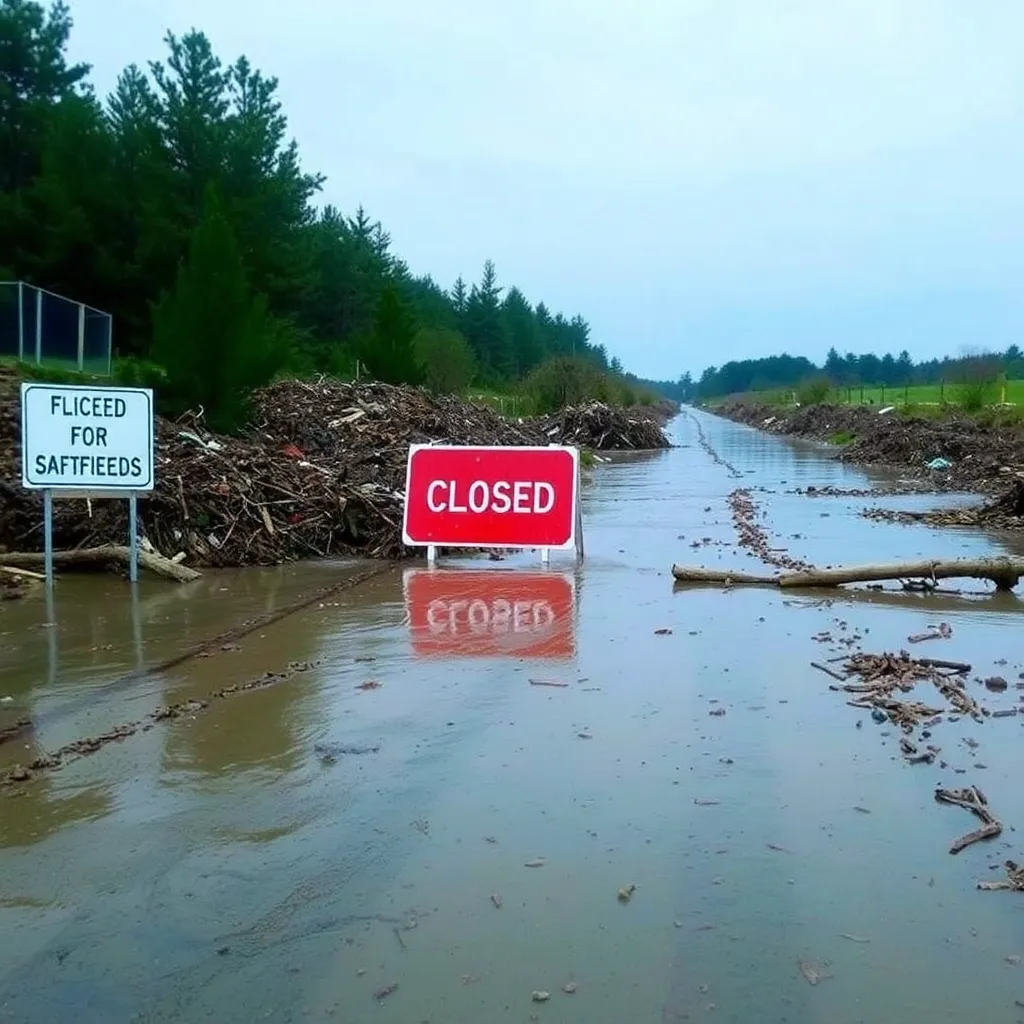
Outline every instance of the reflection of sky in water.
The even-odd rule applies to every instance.
[[[927,644],[929,654],[973,660],[977,674],[1017,677],[1023,652],[1006,641],[1018,624],[1016,600],[885,594],[795,596],[768,590],[672,590],[671,562],[754,566],[738,549],[725,496],[738,485],[753,487],[771,541],[819,564],[999,550],[981,536],[867,522],[856,514],[865,499],[811,499],[782,492],[800,485],[866,487],[874,477],[823,458],[820,452],[702,416],[709,440],[744,476],[734,481],[698,447],[692,421],[672,425],[683,448],[597,467],[583,488],[588,559],[580,570],[562,553],[544,574],[532,552],[493,565],[468,558],[447,559],[418,596],[415,569],[388,573],[159,679],[124,682],[133,661],[131,617],[119,582],[73,581],[82,600],[59,614],[60,673],[46,683],[46,637],[25,618],[13,650],[0,651],[12,691],[42,715],[39,742],[48,746],[299,660],[316,660],[316,669],[132,738],[44,778],[22,798],[1,801],[0,1000],[18,1020],[121,1020],[142,1007],[165,1020],[325,1017],[354,1021],[545,1019],[592,1024],[707,1019],[762,1022],[1010,1020],[1021,988],[1007,956],[1024,952],[1024,935],[1013,895],[976,893],[973,883],[1016,849],[1010,827],[1024,821],[1024,794],[1016,778],[1021,719],[941,724],[933,733],[951,770],[903,764],[893,731],[863,720],[809,663],[834,654],[815,634],[863,635],[868,649],[897,650],[938,619],[953,625],[953,639]],[[143,585],[140,621],[148,660],[290,600],[340,570],[321,565],[207,577],[189,600],[162,584]],[[949,857],[948,843],[974,826],[969,814],[933,803],[934,784],[979,782],[1008,829],[1001,840]],[[573,610],[552,633],[513,613],[517,602],[566,607]],[[320,763],[312,749],[318,740],[377,751]],[[801,957],[833,975],[812,988],[798,971]],[[977,694],[993,707],[1012,706],[1017,690]],[[505,646],[516,621],[528,623],[526,647]],[[543,658],[546,642],[572,644],[568,659]],[[379,1007],[371,992],[394,980],[400,988]],[[553,993],[545,1007],[529,1002],[534,988]],[[638,886],[627,906],[615,898],[625,884]]]

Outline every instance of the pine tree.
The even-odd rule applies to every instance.
[[[467,306],[468,298],[466,286],[464,279],[460,275],[454,283],[451,293],[451,299],[452,305],[457,316],[461,317],[465,314]]]
[[[536,318],[533,311],[521,291],[514,287],[509,289],[502,306],[502,315],[508,331],[512,360],[511,370],[514,377],[520,377],[526,374],[541,362],[543,355],[543,350]]]
[[[153,355],[168,374],[166,397],[172,411],[201,410],[211,428],[230,431],[244,424],[248,396],[254,388],[267,384],[289,356],[288,333],[267,311],[265,298],[250,293],[237,244],[215,188],[208,186],[203,215],[192,236],[187,259],[180,268],[173,290],[166,294],[155,309]]]
[[[60,100],[77,93],[89,70],[88,64],[67,64],[66,53],[72,22],[66,3],[56,2],[47,13],[42,5],[31,0],[0,0],[0,193],[10,193],[26,186],[38,174],[48,118]]]
[[[514,370],[508,327],[503,317],[500,301],[501,288],[497,283],[496,271],[492,260],[486,260],[480,284],[472,288],[467,304],[465,320],[467,337],[484,375],[493,382],[502,380]]]
[[[415,277],[394,250],[388,231],[361,206],[351,218],[329,207],[318,213],[311,204],[323,178],[304,171],[279,98],[278,83],[242,57],[224,62],[201,31],[165,35],[165,58],[147,65],[128,65],[102,107],[87,84],[88,66],[69,62],[66,53],[72,19],[60,1],[47,11],[36,0],[0,0],[0,261],[10,276],[27,279],[113,313],[115,352],[168,361],[175,407],[204,405],[212,422],[238,423],[241,386],[267,375],[238,361],[264,365],[264,349],[279,350],[284,330],[296,359],[293,371],[347,373],[361,352],[384,379],[418,381],[421,369],[410,340],[420,328],[442,333],[445,362],[459,368],[442,387],[470,372],[449,331],[467,339],[481,380],[504,386],[558,353],[580,355],[598,366],[604,358],[581,316],[569,320],[529,301],[517,288],[502,289],[491,260],[471,290],[460,276],[447,294],[428,277]]]
[[[384,287],[379,299],[372,332],[362,348],[362,360],[372,376],[386,383],[419,383],[422,373],[415,354],[414,341],[416,325],[397,287],[390,283]]]
[[[433,328],[423,328],[415,335],[414,344],[417,359],[422,369],[424,381],[429,390],[439,394],[462,394],[469,385],[475,372],[475,363],[472,352],[465,338],[456,331]]]

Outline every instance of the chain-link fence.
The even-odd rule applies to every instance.
[[[0,282],[0,357],[84,372],[96,375],[109,375],[111,371],[112,341],[112,316],[100,310],[22,282]]]

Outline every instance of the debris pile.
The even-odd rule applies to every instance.
[[[670,443],[654,417],[598,402],[568,407],[560,412],[538,421],[548,443],[575,445],[596,450],[652,450],[670,447]]]
[[[386,558],[402,555],[401,522],[408,444],[436,442],[513,445],[546,444],[549,439],[534,425],[508,422],[490,410],[449,397],[436,398],[419,389],[374,383],[306,382],[292,380],[274,384],[255,394],[250,429],[242,439],[210,434],[197,419],[157,420],[156,490],[139,504],[143,541],[169,558],[182,554],[191,565],[224,566],[277,563],[307,557],[346,553]],[[20,489],[19,423],[16,384],[12,376],[0,381],[0,551],[42,550],[42,499]],[[127,502],[87,502],[79,499],[54,502],[54,544],[58,550],[124,542],[128,534]]]
[[[322,456],[345,463],[348,477],[381,478],[381,467],[400,466],[399,486],[403,483],[408,445],[433,441],[462,444],[530,445],[548,443],[533,424],[509,422],[490,409],[465,402],[453,396],[434,396],[421,389],[371,382],[305,381],[285,380],[255,392],[250,435],[264,443],[281,446],[293,445],[309,458]]]
[[[851,706],[880,712],[881,716],[908,733],[923,722],[933,723],[936,717],[948,711],[980,721],[989,713],[966,692],[966,676],[972,666],[968,664],[929,658],[914,659],[904,650],[897,655],[888,653],[878,654],[856,653],[843,660],[844,680],[854,676],[861,681],[853,683],[843,681],[839,689],[857,696],[850,702]],[[949,705],[945,707],[934,707],[918,702],[897,699],[895,693],[910,693],[921,682],[931,682]]]
[[[998,498],[978,506],[937,509],[923,512],[895,510],[874,507],[863,510],[862,515],[870,520],[909,524],[922,523],[936,527],[966,527],[1000,529],[1019,529],[1024,527],[1024,480],[1018,479]]]
[[[837,459],[848,463],[896,465],[924,480],[935,490],[980,490],[999,492],[1010,478],[1024,477],[1024,427],[1008,416],[1005,422],[982,422],[951,409],[939,416],[922,416],[893,411],[883,416],[872,406],[816,405],[785,409],[753,402],[732,401],[715,408],[718,414],[772,433],[827,441],[840,435],[852,439],[837,451]],[[929,463],[943,468],[929,469]],[[1024,525],[1024,517],[1016,525]]]

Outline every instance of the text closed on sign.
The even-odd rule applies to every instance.
[[[403,535],[406,544],[484,547],[571,547],[575,536],[578,477],[578,459],[575,449],[556,447],[488,447],[414,446],[409,453]]]
[[[148,389],[113,388],[23,383],[21,389],[22,433],[22,485],[29,489],[149,491],[154,487],[152,392]]]

